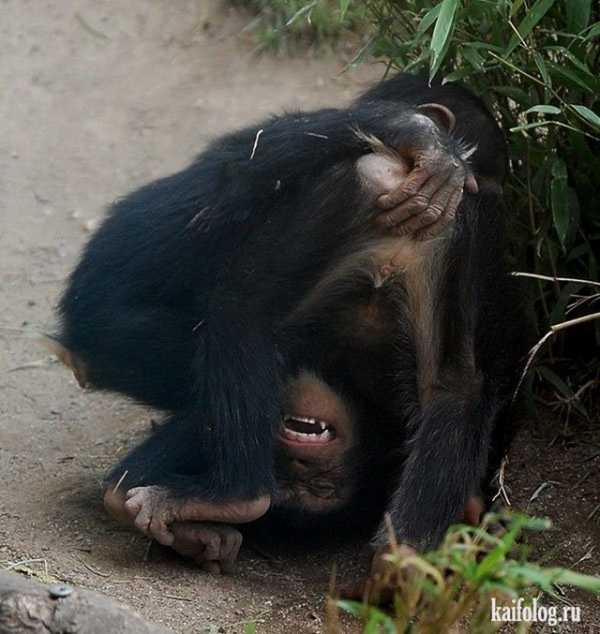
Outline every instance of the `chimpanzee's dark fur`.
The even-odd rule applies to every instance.
[[[428,86],[423,78],[400,75],[371,89],[348,109],[286,114],[218,139],[184,171],[150,184],[119,201],[89,243],[61,301],[62,343],[83,358],[94,386],[120,392],[168,412],[171,419],[115,468],[113,479],[128,471],[124,488],[156,483],[171,487],[176,494],[216,501],[247,499],[273,491],[273,437],[280,423],[282,382],[300,367],[313,368],[348,395],[377,410],[374,420],[397,432],[397,445],[385,448],[408,456],[402,472],[398,466],[389,508],[399,538],[423,547],[436,543],[449,523],[461,517],[467,496],[478,493],[490,465],[490,453],[516,378],[516,364],[523,351],[520,299],[512,280],[506,275],[504,234],[499,191],[507,162],[502,134],[481,102],[466,90],[454,84]],[[444,104],[456,114],[457,127],[446,141],[478,146],[470,162],[480,185],[479,194],[464,194],[448,247],[435,265],[442,276],[433,316],[440,329],[440,383],[427,406],[419,405],[414,342],[400,298],[394,299],[395,325],[390,337],[369,349],[340,338],[340,323],[356,296],[372,291],[345,279],[302,324],[285,321],[333,263],[354,250],[362,228],[377,212],[366,201],[353,164],[371,149],[363,137],[372,134],[392,148],[418,134],[409,117],[420,103]]]

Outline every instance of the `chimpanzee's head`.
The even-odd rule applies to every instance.
[[[284,400],[284,413],[276,444],[275,460],[278,489],[275,505],[279,508],[300,510],[308,514],[325,514],[339,509],[347,505],[356,491],[357,470],[354,457],[358,454],[359,437],[356,414],[351,403],[333,390],[329,385],[312,373],[304,371],[286,385]]]

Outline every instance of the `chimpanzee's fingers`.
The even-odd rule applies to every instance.
[[[160,511],[153,513],[149,526],[149,532],[151,537],[164,546],[172,546],[174,542],[175,538],[164,518],[160,515]]]
[[[221,562],[221,571],[224,573],[233,573],[235,566],[243,540],[241,533],[233,528],[225,532],[224,538],[222,543]]]
[[[382,209],[387,210],[397,207],[404,201],[417,195],[426,182],[433,176],[434,172],[429,165],[424,166],[415,167],[408,175],[401,185],[396,189],[388,193],[381,196],[377,199],[377,206]],[[384,225],[386,221],[380,216],[378,219]]]
[[[213,575],[221,575],[221,563],[218,561],[211,561],[205,560],[200,562],[199,561],[200,568],[206,572]]]
[[[138,487],[129,490],[126,494],[126,500],[124,504],[124,508],[133,520],[134,526],[141,532],[149,537],[155,539],[162,544],[168,546],[173,543],[174,538],[167,525],[167,519],[153,496],[157,495],[157,492],[152,490],[148,487]]]
[[[386,212],[379,215],[375,222],[386,227],[392,227],[400,225],[415,216],[430,212],[430,216],[434,213],[439,211],[438,218],[443,212],[444,207],[432,207],[432,198],[436,192],[444,189],[450,177],[449,170],[444,170],[432,176],[416,194],[402,204]],[[432,218],[430,222],[434,222],[436,218]]]
[[[441,232],[447,224],[449,224],[454,218],[459,204],[462,199],[463,191],[462,186],[459,186],[453,191],[448,199],[446,210],[438,220],[432,224],[424,227],[423,229],[416,231],[415,238],[419,240],[425,240],[433,238]]]
[[[477,181],[474,175],[470,169],[468,169],[466,177],[464,187],[467,192],[475,194],[478,193],[479,189]]]
[[[220,559],[221,547],[221,535],[216,532],[207,532],[203,539],[205,547],[203,558],[208,561],[214,561]]]
[[[150,523],[152,519],[152,514],[150,508],[144,504],[140,496],[134,496],[125,503],[126,508],[133,516],[135,513],[134,521],[134,525],[139,531],[148,536],[150,536],[149,527],[150,529]]]

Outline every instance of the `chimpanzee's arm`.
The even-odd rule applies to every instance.
[[[410,423],[415,431],[409,443],[410,453],[404,466],[398,489],[391,500],[389,512],[399,540],[421,549],[437,546],[450,524],[462,521],[469,499],[481,494],[481,485],[489,475],[491,452],[503,454],[498,440],[506,441],[508,434],[502,429],[511,400],[522,355],[527,349],[527,328],[523,318],[523,302],[519,282],[508,275],[505,259],[505,238],[500,197],[495,194],[480,194],[465,202],[444,258],[438,262],[440,281],[433,316],[440,329],[433,343],[437,352],[435,361],[425,374],[432,380],[421,392],[421,408]],[[377,545],[388,543],[388,528],[382,525],[376,540]]]

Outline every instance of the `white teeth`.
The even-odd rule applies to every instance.
[[[308,417],[294,416],[289,415],[285,417],[286,421],[290,420],[294,420],[308,424],[313,424],[311,425],[317,424],[317,420],[313,418]]]
[[[320,433],[307,434],[296,432],[284,427],[283,434],[287,439],[303,443],[311,443],[316,444],[325,443],[331,440],[333,436],[329,429],[325,429]]]

